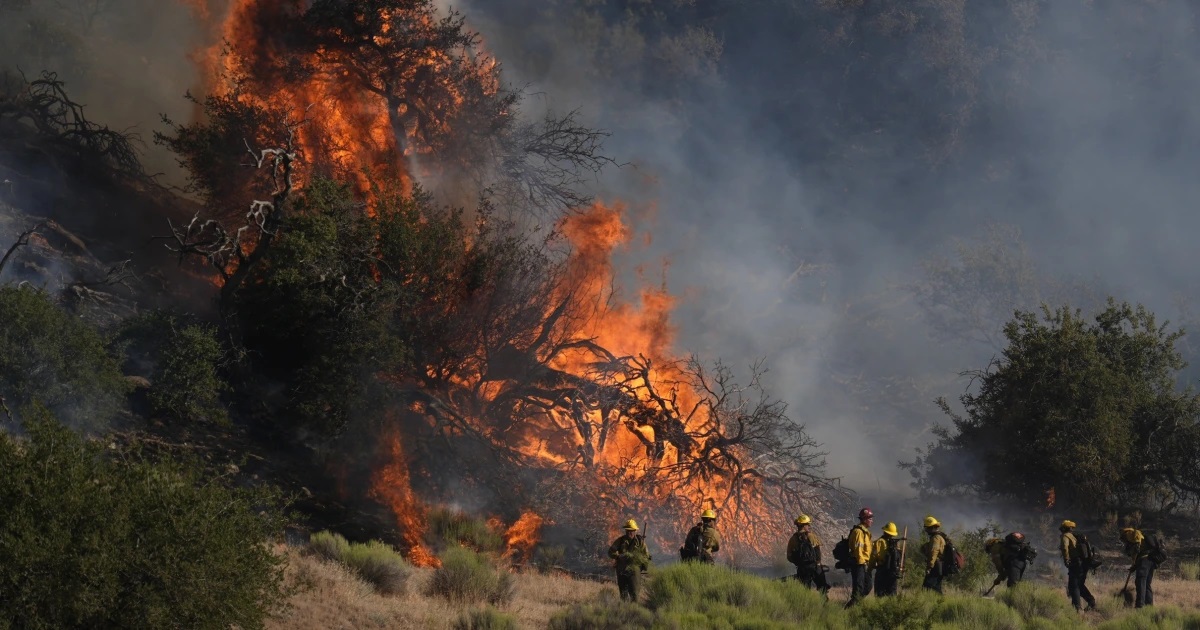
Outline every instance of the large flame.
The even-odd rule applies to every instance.
[[[730,476],[699,475],[646,485],[639,482],[696,453],[680,453],[680,448],[712,451],[711,409],[690,383],[672,349],[674,330],[669,317],[676,301],[664,287],[643,286],[632,301],[617,294],[613,254],[631,242],[633,232],[624,220],[625,206],[596,204],[568,217],[558,227],[571,245],[564,281],[557,295],[547,295],[547,312],[569,302],[574,337],[591,341],[616,357],[635,357],[645,369],[609,378],[618,382],[605,385],[629,398],[649,409],[668,405],[680,411],[678,432],[688,434],[687,439],[658,437],[650,423],[624,417],[614,426],[612,409],[551,406],[528,415],[516,429],[498,436],[487,429],[496,418],[470,417],[482,436],[504,441],[505,446],[524,456],[531,468],[577,472],[580,468],[617,491],[606,494],[611,510],[602,516],[622,519],[668,503],[682,507],[670,527],[656,529],[657,539],[665,545],[701,508],[712,507],[721,512],[734,493]],[[341,61],[320,49],[298,55],[273,28],[303,13],[304,0],[185,0],[212,30],[212,45],[195,52],[206,94],[233,95],[253,105],[288,112],[292,119],[308,119],[296,138],[311,167],[326,167],[357,182],[360,193],[367,194],[373,180],[399,181],[404,192],[411,190],[413,155],[429,149],[413,141],[413,128],[396,123],[406,118],[384,98],[366,89]],[[382,462],[374,471],[370,495],[393,510],[411,560],[418,565],[435,565],[438,560],[424,544],[427,507],[413,489],[404,436],[394,428],[380,437]],[[510,555],[521,562],[530,559],[546,517],[528,509],[505,532]],[[585,343],[558,350],[548,361],[549,368],[584,381],[596,381],[596,353]],[[402,71],[432,76],[449,60],[430,53]],[[753,500],[738,504],[740,519],[781,520]],[[483,377],[482,370],[466,388],[484,397],[494,397],[502,386]],[[299,66],[315,68],[316,72],[288,73],[281,69]],[[480,80],[483,91],[499,89],[498,83]],[[451,107],[463,102],[449,85]],[[493,66],[483,63],[479,72],[491,73]],[[763,539],[758,543],[766,547],[779,541]],[[439,126],[450,116],[426,123]],[[240,83],[239,78],[249,76],[255,81]],[[378,37],[391,37],[386,27]]]
[[[426,507],[416,496],[412,489],[408,462],[399,433],[393,432],[384,436],[381,445],[383,449],[381,456],[384,462],[374,471],[369,496],[390,507],[396,518],[408,549],[408,560],[418,566],[439,566],[439,561],[426,547],[423,540],[426,529]]]

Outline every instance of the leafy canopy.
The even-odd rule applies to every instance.
[[[1042,316],[1019,311],[1003,330],[1008,343],[1000,359],[984,370],[969,373],[978,387],[960,397],[965,415],[954,413],[944,398],[938,404],[952,420],[953,428],[940,427],[937,442],[905,466],[915,475],[917,488],[934,493],[968,488],[1040,506],[1050,488],[1054,488],[1058,504],[1096,506],[1126,492],[1139,492],[1164,484],[1178,493],[1196,493],[1200,474],[1193,455],[1200,440],[1200,402],[1190,390],[1177,389],[1177,374],[1186,366],[1175,345],[1184,332],[1170,330],[1143,307],[1109,300],[1107,307],[1090,321],[1066,307],[1052,311],[1044,306]]]

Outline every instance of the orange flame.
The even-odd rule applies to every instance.
[[[396,114],[382,97],[363,89],[353,75],[314,51],[294,60],[295,51],[283,49],[270,25],[303,9],[303,0],[182,0],[194,7],[197,17],[211,26],[214,42],[228,41],[234,54],[226,54],[218,43],[194,53],[208,94],[234,95],[254,105],[289,112],[294,120],[305,116],[311,123],[299,130],[298,141],[307,161],[323,157],[338,176],[353,177],[360,193],[369,194],[370,175],[401,182],[401,192],[410,193],[412,153],[426,150],[408,141],[414,130],[396,127]],[[623,219],[625,206],[596,204],[564,220],[559,227],[573,248],[561,294],[549,296],[549,307],[570,301],[575,333],[619,356],[645,357],[652,367],[643,374],[630,376],[622,385],[651,408],[650,390],[666,396],[680,409],[698,408],[698,412],[681,417],[685,430],[702,436],[709,418],[699,393],[686,384],[686,378],[672,351],[675,330],[669,318],[676,301],[664,287],[644,286],[631,301],[615,293],[614,253],[632,241],[633,232]],[[672,501],[698,510],[707,503],[720,510],[713,498],[729,496],[729,481],[720,475],[700,476],[686,484],[660,484],[651,492],[636,486],[653,466],[664,467],[682,459],[672,442],[658,439],[649,422],[628,418],[614,428],[606,411],[550,409],[522,424],[520,430],[495,437],[523,454],[532,466],[573,467],[582,459],[601,484],[620,485],[625,493],[615,510],[621,512]],[[409,463],[396,430],[381,436],[384,464],[374,472],[370,495],[392,509],[414,564],[437,565],[437,560],[423,544],[427,509],[412,490]],[[505,533],[511,555],[527,559],[539,537],[544,517],[527,510]],[[562,350],[548,362],[551,369],[586,379],[597,357],[585,347]],[[319,68],[300,79],[276,71],[290,60]],[[494,396],[500,386],[477,375],[472,390]],[[432,51],[429,58],[411,61],[425,71],[445,62]],[[779,518],[752,504],[746,513],[765,521]],[[236,85],[235,78],[250,75],[256,80],[249,87]],[[648,454],[650,444],[660,444],[664,452]],[[490,418],[468,418],[484,427]],[[605,428],[601,430],[577,430],[581,426]],[[491,72],[495,66],[485,64],[482,72]]]
[[[426,522],[427,507],[415,495],[411,487],[410,474],[407,458],[403,450],[399,434],[394,432],[384,437],[382,443],[386,447],[383,456],[385,463],[374,472],[368,496],[390,507],[402,529],[402,537],[408,547],[408,560],[416,566],[441,566],[438,558],[429,551],[422,541],[427,527]]]
[[[532,511],[526,511],[505,531],[504,536],[508,548],[505,555],[513,559],[514,564],[525,564],[532,556],[533,550],[540,540],[540,530],[543,523],[543,517]]]

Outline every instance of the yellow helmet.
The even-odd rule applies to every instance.
[[[893,536],[898,536],[899,533],[896,524],[893,522],[887,522],[881,531],[885,534]]]
[[[1061,522],[1060,528],[1065,529],[1073,529],[1076,527],[1076,523],[1070,520],[1065,520]]]
[[[924,528],[936,527],[940,527],[940,523],[937,519],[932,516],[927,516],[924,520]]]
[[[624,525],[624,529],[628,531],[637,531],[639,528],[635,520],[630,518]]]
[[[812,521],[811,517],[805,514],[802,514],[795,519],[795,523],[798,525],[810,524]]]
[[[717,517],[715,513],[712,509],[705,509],[701,516],[702,519],[716,519]]]

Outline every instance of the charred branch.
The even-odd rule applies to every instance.
[[[541,122],[521,125],[500,139],[500,154],[498,158],[501,180],[497,187],[506,187],[536,209],[543,211],[582,207],[591,202],[591,197],[580,191],[586,174],[597,174],[608,166],[623,166],[614,159],[603,154],[603,143],[610,133],[590,128],[578,122],[578,111],[572,111],[559,118],[549,113]]]
[[[41,222],[21,233],[13,244],[9,248],[0,260],[0,275],[2,275],[4,270],[10,259],[19,248],[28,245],[30,239],[37,231],[45,226],[47,222]]]
[[[91,162],[98,162],[126,175],[142,177],[144,173],[136,146],[140,141],[136,134],[116,131],[87,119],[82,105],[72,101],[65,91],[64,83],[53,72],[43,72],[40,79],[27,81],[23,75],[19,79],[10,75],[0,77],[0,137],[10,141],[23,137],[31,130],[50,143],[50,153]]]

